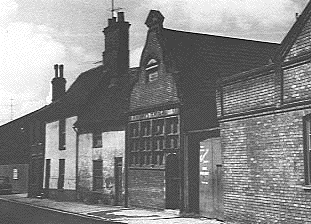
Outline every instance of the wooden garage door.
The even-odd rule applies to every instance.
[[[222,174],[221,147],[220,140],[219,138],[211,138],[200,142],[200,181],[199,185],[200,191],[199,199],[200,201],[200,213],[205,216],[211,218],[223,219],[223,197]]]

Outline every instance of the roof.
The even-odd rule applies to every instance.
[[[203,66],[206,72],[212,71],[222,75],[227,75],[244,71],[267,64],[273,57],[276,51],[279,47],[279,44],[250,40],[204,34],[173,30],[164,28],[163,30],[164,44],[164,48],[170,57],[174,62],[177,70],[190,71]]]
[[[287,34],[283,40],[279,49],[276,55],[275,56],[275,60],[282,60],[287,54],[290,50],[304,26],[306,22],[307,22],[311,15],[311,2],[310,0],[300,16],[298,17],[296,21]]]
[[[134,84],[138,78],[138,74],[139,68],[130,68],[128,74],[121,77],[116,81],[112,83],[116,84],[112,86],[110,80],[100,85],[100,88],[96,89],[92,95],[90,99],[84,106],[85,109],[82,109],[79,117],[75,125],[87,127],[94,126],[95,123],[100,124],[104,123],[110,125],[114,126],[118,125],[118,122],[122,122],[126,119],[125,114],[129,107],[129,99],[130,93]]]
[[[218,80],[223,84],[229,82],[240,80],[247,78],[253,77],[261,73],[270,72],[274,70],[277,65],[278,67],[280,63],[284,63],[283,61],[286,56],[291,49],[296,40],[300,34],[306,23],[307,23],[311,16],[311,1],[309,1],[309,2],[305,8],[302,13],[297,19],[281,43],[280,46],[276,52],[273,59],[273,63],[252,69],[234,74],[229,77],[224,77]]]
[[[78,109],[87,102],[90,95],[98,86],[103,81],[104,77],[109,77],[109,74],[104,71],[104,66],[100,64],[100,66],[93,68],[82,73],[78,77],[73,83],[63,96],[58,99],[45,107],[43,111],[39,111],[42,119],[47,120],[45,119],[51,120],[56,119],[63,116],[70,116],[77,115]]]
[[[178,73],[175,77],[183,95],[193,99],[191,100],[200,100],[195,96],[198,96],[196,91],[205,92],[205,96],[213,94],[216,81],[219,77],[224,77],[252,69],[258,67],[269,64],[274,56],[280,45],[276,43],[271,43],[259,41],[242,39],[212,35],[180,31],[164,28],[162,29],[164,55],[167,67]]]

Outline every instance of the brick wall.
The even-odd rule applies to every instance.
[[[257,78],[248,80],[243,82],[239,82],[231,85],[225,86],[222,88],[223,94],[223,110],[224,114],[228,114],[232,113],[243,112],[247,110],[256,109],[260,107],[273,105],[276,101],[275,90],[274,78],[274,74],[271,74],[263,76]],[[237,107],[236,105],[240,105]],[[219,105],[218,108],[219,111]]]
[[[144,207],[157,208],[163,209],[165,206],[164,177],[164,171],[158,170],[129,170],[129,202],[130,206]]]
[[[139,109],[147,107],[151,107],[155,105],[164,104],[170,102],[178,102],[177,91],[176,85],[171,74],[166,74],[165,67],[163,61],[163,54],[158,36],[156,32],[150,32],[146,42],[146,46],[142,55],[142,59],[141,72],[139,77],[139,81],[135,85],[131,94],[130,109],[132,110]],[[159,79],[153,82],[146,83],[146,74],[144,70],[145,64],[148,62],[146,61],[151,55],[155,56],[159,61]]]
[[[307,63],[287,69],[284,70],[284,102],[290,102],[300,100],[304,100],[311,97],[310,86],[311,88],[311,63]]]
[[[300,111],[287,112],[221,123],[221,136],[223,151],[224,177],[224,198],[225,220],[237,220],[243,223],[286,223],[311,223],[311,192],[303,189],[304,181],[303,135],[302,118],[304,115],[311,112],[311,110],[298,110]]]

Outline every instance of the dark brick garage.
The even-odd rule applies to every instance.
[[[311,50],[311,36],[310,9],[310,2],[305,10],[283,41],[279,51],[269,65],[222,79],[218,92],[218,115],[220,123],[224,171],[224,208],[225,220],[246,223],[311,223],[310,140],[310,121],[311,107],[310,100],[311,94],[310,90],[311,84]]]

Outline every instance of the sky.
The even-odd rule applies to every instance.
[[[67,80],[67,90],[81,72],[97,66],[96,62],[101,61],[104,48],[104,36],[102,32],[103,28],[107,26],[107,21],[111,16],[111,0],[0,0],[0,126],[10,121],[33,111],[51,102],[51,81],[54,76],[54,64],[64,64],[64,75]],[[280,43],[296,20],[295,14],[302,12],[309,0],[155,0],[115,0],[115,6],[123,9],[126,20],[131,23],[130,32],[130,67],[138,66],[140,57],[146,38],[147,28],[144,24],[150,9],[160,10],[165,18],[164,27],[168,28],[193,32]]]

